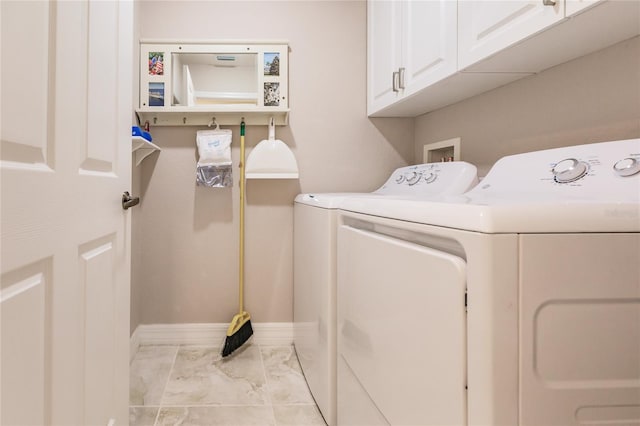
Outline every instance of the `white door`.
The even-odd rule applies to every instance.
[[[401,61],[401,17],[402,2],[385,0],[369,0],[367,4],[367,22],[368,62],[367,66],[368,76],[368,91],[367,102],[369,115],[374,113],[393,103],[400,97],[400,93],[393,90],[394,72],[398,72]]]
[[[460,0],[458,4],[458,66],[462,69],[522,40],[534,34],[564,18],[564,0],[555,0],[555,5],[544,5],[542,0],[497,1],[493,0]]]
[[[403,13],[403,37],[402,50],[404,73],[404,95],[407,96],[455,73],[457,69],[457,2],[452,0],[440,0],[436,1],[406,1]]]
[[[0,309],[1,331],[1,425],[127,425],[130,247],[130,213],[121,208],[121,195],[130,188],[130,143],[133,4],[127,1],[1,1],[1,106],[1,254]]]

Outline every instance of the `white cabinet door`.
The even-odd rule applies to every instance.
[[[133,3],[128,1],[89,1],[66,2],[4,1],[0,2],[2,103],[1,114],[1,274],[0,278],[1,370],[0,425],[128,425],[128,369],[130,245],[130,214],[121,208],[122,192],[129,189],[131,168],[130,136],[132,92]]]
[[[457,67],[456,60],[457,37],[456,30],[456,0],[416,1],[387,1],[369,0],[368,5],[368,114],[372,114],[411,94],[415,93],[433,83],[455,72]],[[394,72],[396,81],[394,91]]]
[[[401,2],[384,0],[380,1],[375,0],[367,2],[368,12],[367,24],[368,38],[368,62],[367,66],[368,74],[368,115],[394,102],[399,96],[399,92],[393,90],[393,73],[397,71],[400,66],[401,58]]]
[[[436,1],[410,1],[404,2],[403,19],[402,67],[404,68],[401,84],[404,88],[404,95],[410,95],[456,72],[457,68],[457,35],[456,31],[457,5],[456,0],[440,0]]]
[[[565,15],[568,17],[581,11],[597,3],[606,0],[565,0],[566,5],[565,8]]]
[[[554,6],[545,6],[542,0],[497,1],[493,0],[460,0],[458,4],[458,65],[461,70],[468,66],[524,39],[563,19],[564,15],[564,0],[556,0]]]

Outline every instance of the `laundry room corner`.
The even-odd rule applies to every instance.
[[[277,126],[276,135],[290,147],[298,163],[299,179],[246,180],[245,303],[254,323],[288,324],[293,322],[293,199],[300,192],[336,190],[345,191],[369,191],[380,185],[393,169],[413,163],[413,118],[385,118],[382,127],[366,117],[366,2],[356,1],[263,2],[199,1],[153,2],[137,1],[137,40],[287,40],[289,47],[289,112],[287,126]],[[139,325],[224,324],[237,312],[239,169],[239,125],[220,125],[232,131],[233,187],[220,189],[195,187],[196,131],[207,127],[189,126],[155,126],[151,123],[150,130],[154,141],[163,151],[148,157],[133,174],[134,186],[140,188],[141,204],[134,216],[132,279],[132,334]],[[247,125],[246,130],[247,156],[267,134],[266,121],[264,125]]]

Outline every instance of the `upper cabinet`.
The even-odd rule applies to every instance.
[[[369,1],[368,6],[368,19],[367,23],[368,33],[368,63],[367,67],[368,77],[368,113],[370,114],[396,101],[400,96],[398,89],[399,70],[402,61],[401,52],[401,2],[381,1]]]
[[[138,114],[152,125],[206,125],[214,121],[219,124],[239,124],[243,117],[247,124],[268,124],[271,117],[279,124],[286,124],[288,111],[288,45],[284,43],[266,43],[192,42],[180,43],[158,42],[142,42],[140,46],[140,89]]]
[[[368,112],[371,114],[415,93],[427,86],[456,72],[456,3],[448,0],[428,1],[376,1],[368,2]]]
[[[583,10],[584,9],[593,5],[602,0],[565,0],[565,12],[566,16],[570,16]]]
[[[368,115],[376,117],[414,117],[487,91],[562,63],[607,47],[640,34],[640,0],[452,0],[426,1],[410,0],[394,1],[368,0]]]
[[[564,0],[496,1],[460,0],[458,4],[459,35],[458,44],[458,67],[463,69],[482,59],[486,58],[503,49],[559,21],[564,18]]]

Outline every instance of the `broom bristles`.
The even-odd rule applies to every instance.
[[[239,348],[252,336],[253,332],[250,320],[247,320],[238,330],[231,334],[228,334],[226,338],[222,353],[222,357],[226,357]]]

